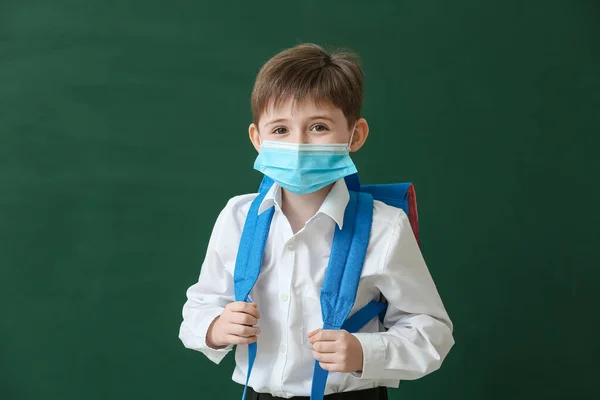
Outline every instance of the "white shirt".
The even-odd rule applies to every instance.
[[[383,325],[389,330],[383,332],[378,319],[373,320],[355,334],[363,348],[363,373],[329,373],[325,394],[383,386],[398,387],[399,381],[416,379],[437,370],[453,345],[452,326],[420,251],[406,215],[402,210],[375,200],[371,235],[352,313],[383,295],[389,304]],[[255,391],[285,398],[310,395],[314,360],[307,337],[308,332],[323,327],[319,297],[324,278],[336,225],[342,228],[345,209],[349,200],[348,190],[343,179],[335,184],[317,213],[294,235],[287,219],[281,211],[281,187],[274,183],[261,204],[259,214],[274,205],[275,209],[259,278],[250,294],[260,313],[257,357],[248,383]],[[249,206],[258,194],[249,194],[232,198],[218,217],[210,239],[198,282],[188,289],[179,336],[185,347],[200,351],[217,365],[234,346],[217,350],[206,346],[206,333],[210,324],[234,298],[233,277],[237,250]],[[235,356],[236,366],[231,379],[244,385],[247,369],[247,345],[236,346]]]

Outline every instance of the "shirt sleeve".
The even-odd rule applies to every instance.
[[[202,352],[208,358],[218,365],[222,360],[232,349],[233,344],[221,349],[215,349],[208,346],[206,342],[206,336],[208,329],[215,318],[221,314],[228,303],[233,302],[235,298],[234,293],[233,277],[225,268],[217,249],[222,233],[227,230],[227,213],[232,211],[226,207],[220,214],[215,224],[207,249],[205,258],[202,265],[198,281],[187,290],[186,294],[187,298],[182,310],[183,320],[180,327],[179,337],[186,348]]]
[[[406,215],[402,210],[396,221],[386,257],[380,271],[375,280],[375,284],[389,303],[383,323],[388,330],[384,332],[354,334],[360,342],[363,349],[363,372],[352,373],[355,377],[363,379],[380,379],[413,380],[424,376],[438,369],[454,344],[453,326],[445,309],[422,255]]]

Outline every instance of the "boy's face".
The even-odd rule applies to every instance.
[[[291,99],[282,103],[276,108],[272,106],[267,107],[260,118],[258,125],[251,124],[249,130],[250,138],[256,149],[260,152],[260,143],[265,140],[307,144],[349,144],[352,136],[351,151],[357,151],[365,141],[368,133],[368,126],[363,117],[356,121],[353,134],[348,126],[348,122],[341,109],[332,105],[317,105],[311,101],[295,102]]]

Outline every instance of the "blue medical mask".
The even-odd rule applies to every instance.
[[[349,155],[349,144],[303,144],[272,141],[262,141],[261,150],[254,164],[254,168],[270,178],[284,188],[296,194],[305,194],[314,192],[340,179],[358,172]]]

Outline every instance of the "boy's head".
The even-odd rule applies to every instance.
[[[322,48],[313,44],[303,44],[277,54],[264,65],[259,72],[253,89],[251,101],[253,121],[249,129],[250,138],[256,149],[260,150],[260,141],[269,140],[302,143],[350,143],[352,139],[351,150],[356,151],[362,146],[368,134],[367,121],[360,117],[363,94],[363,73],[355,55],[349,52],[341,52],[329,54]]]

